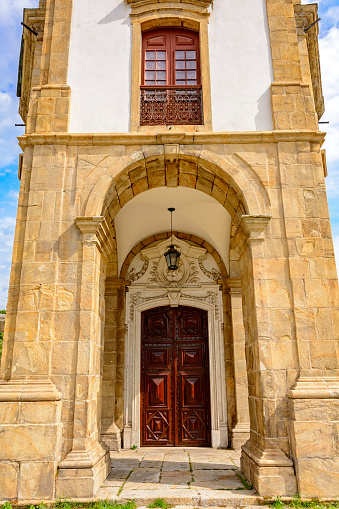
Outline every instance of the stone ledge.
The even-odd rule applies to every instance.
[[[339,398],[339,378],[335,377],[300,377],[297,381],[293,387],[288,393],[288,397],[292,399],[326,399]]]
[[[106,145],[149,145],[172,144],[202,145],[206,144],[238,144],[255,143],[306,142],[323,143],[325,139],[326,133],[318,131],[308,130],[277,130],[275,131],[246,132],[194,133],[178,133],[160,132],[157,134],[135,133],[111,133],[107,134],[97,133],[55,133],[41,134],[26,134],[18,138],[21,149],[29,146],[50,144],[99,146]]]
[[[61,400],[61,394],[50,380],[46,379],[47,380],[11,380],[4,383],[0,381],[0,401],[6,402],[7,401],[57,401]]]

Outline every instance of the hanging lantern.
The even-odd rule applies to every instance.
[[[165,253],[164,254],[166,261],[168,269],[172,271],[177,270],[179,266],[179,259],[181,255],[181,253],[177,250],[175,248],[173,244],[171,244],[169,250]],[[171,240],[172,238],[172,213],[176,210],[173,208],[169,208],[168,210],[171,214]]]

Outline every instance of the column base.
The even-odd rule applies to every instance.
[[[0,382],[0,410],[1,422],[0,445],[0,500],[37,500],[52,500],[54,496],[57,459],[60,453],[61,433],[61,405],[60,401],[61,395],[51,381],[45,378],[37,377],[33,379],[12,379],[7,382]]]
[[[339,406],[339,378],[309,377],[301,376],[289,393],[289,403],[291,419],[290,426],[291,448],[298,482],[299,494],[304,497],[329,497],[334,498],[339,497],[339,467],[338,450],[339,430],[338,426]]]
[[[211,438],[212,448],[217,449],[226,449],[228,446],[228,429],[227,425],[219,425],[219,429],[215,430],[211,429]]]
[[[106,447],[102,444],[97,443],[93,448],[88,451],[71,451],[65,460],[61,462],[58,473],[56,484],[56,498],[90,498],[94,497],[100,487],[108,476],[111,470],[110,454]]]
[[[232,432],[231,441],[231,445],[232,449],[237,450],[241,450],[241,448],[250,438],[250,424],[240,423],[239,423],[233,428]]]
[[[120,431],[115,431],[117,432],[107,433],[103,432],[101,435],[101,439],[105,445],[109,448],[110,451],[120,451],[121,449],[121,435]]]
[[[134,429],[133,431],[131,426],[127,425],[124,427],[123,434],[123,449],[130,449],[134,446],[135,446],[140,449],[140,430],[136,431]]]
[[[256,491],[262,496],[295,496],[298,492],[297,483],[292,461],[279,449],[263,449],[249,441],[242,446],[241,463],[241,469],[245,476],[253,486]]]

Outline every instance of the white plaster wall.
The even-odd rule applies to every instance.
[[[71,91],[70,132],[82,133],[87,132],[107,133],[112,132],[129,132],[130,105],[130,87],[131,79],[130,75],[131,59],[131,30],[129,18],[130,9],[123,0],[73,0],[73,10],[68,81]]]
[[[213,127],[214,131],[248,131],[269,130],[273,129],[270,99],[270,85],[273,79],[273,73],[267,19],[266,4],[265,0],[215,0],[211,9],[211,14],[209,26],[209,39]]]

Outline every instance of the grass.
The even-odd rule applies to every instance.
[[[238,474],[237,475],[237,476],[243,485],[245,490],[253,490],[253,485],[248,483],[248,481],[242,476]]]
[[[279,496],[274,501],[265,503],[268,506],[277,509],[339,509],[339,501],[327,502],[321,502],[319,499],[315,498],[307,500],[301,500],[299,496],[289,501],[283,501]]]
[[[123,504],[108,500],[92,502],[88,503],[80,503],[66,499],[60,499],[52,504],[46,505],[43,502],[38,505],[34,505],[26,506],[25,509],[136,509],[137,506],[135,502],[130,500]],[[13,509],[11,504],[9,502],[5,502],[0,508],[3,509]]]
[[[171,504],[170,504],[163,499],[161,498],[157,498],[147,506],[148,508],[153,509],[157,508],[162,509],[167,509],[171,507]]]

